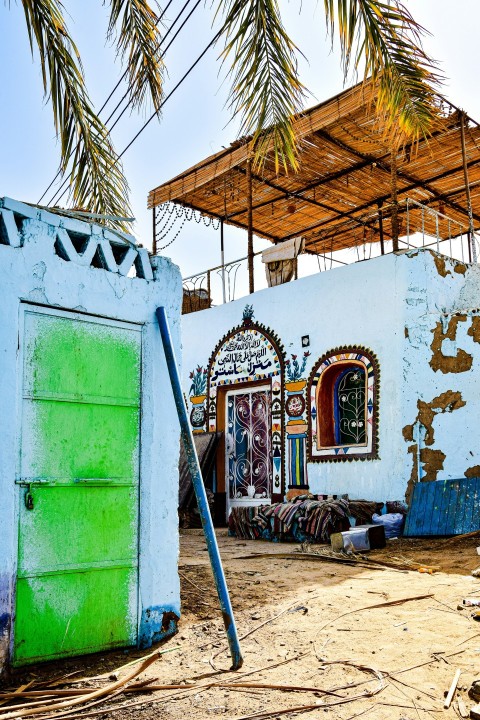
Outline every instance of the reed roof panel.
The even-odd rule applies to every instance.
[[[307,251],[316,252],[353,247],[360,242],[373,242],[379,240],[379,208],[383,207],[383,227],[386,240],[390,237],[391,152],[375,111],[373,87],[367,83],[358,85],[298,115],[295,124],[299,145],[299,172],[276,174],[272,158],[268,158],[261,169],[252,171],[253,230],[256,235],[277,242],[297,236],[305,237]],[[441,101],[431,136],[418,142],[416,146],[404,146],[397,154],[397,188],[400,211],[401,233],[405,232],[406,219],[402,215],[406,197],[427,204],[466,228],[468,224],[462,154],[459,110],[445,101]],[[247,166],[250,155],[249,139],[247,138],[207,158],[149,193],[147,205],[151,208],[169,201],[196,209],[204,215],[223,219],[225,223],[246,228],[248,223],[248,199]],[[468,117],[465,135],[467,160],[475,229],[480,228],[480,127]],[[427,220],[425,214],[410,207],[408,231],[435,232],[433,216]]]

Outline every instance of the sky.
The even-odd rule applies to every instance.
[[[139,243],[151,247],[152,217],[147,208],[147,195],[150,190],[235,140],[238,132],[238,121],[230,118],[227,105],[228,83],[217,59],[221,48],[217,46],[209,51],[188,78],[165,104],[161,121],[153,120],[124,156],[124,170],[131,189],[131,203],[136,220],[133,231]],[[44,98],[38,59],[31,56],[21,2],[0,3],[0,66],[3,70],[0,85],[0,195],[34,203],[38,201],[56,174],[59,158],[50,105]],[[478,76],[478,28],[480,24],[480,0],[405,0],[414,17],[432,34],[424,40],[426,49],[439,63],[445,78],[444,95],[476,119],[480,119],[480,98]],[[336,94],[344,88],[338,53],[332,51],[326,35],[322,0],[279,0],[283,19],[289,33],[307,58],[300,58],[301,79],[311,93],[305,106],[311,106]],[[89,92],[96,108],[100,108],[122,73],[111,43],[106,41],[107,9],[100,0],[65,0],[67,23],[81,53]],[[213,21],[215,3],[205,0],[197,8],[165,56],[168,72],[166,92],[174,86],[216,33]],[[219,232],[190,221],[164,253],[176,262],[185,276],[219,264]],[[120,153],[151,113],[127,113],[113,130],[113,143]],[[230,260],[246,255],[246,233],[227,226],[225,234],[225,259]],[[184,5],[185,0],[173,0],[165,19],[167,27]],[[255,250],[265,248],[268,243],[256,238]],[[53,199],[52,190],[42,200],[46,205]],[[102,116],[104,121],[115,105],[110,104]],[[167,236],[162,244],[168,243],[172,236]]]

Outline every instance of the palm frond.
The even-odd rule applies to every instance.
[[[70,168],[70,185],[73,201],[77,207],[86,208],[95,213],[123,217],[131,215],[128,198],[128,186],[119,161],[109,139],[108,131],[96,115],[86,90],[79,54],[65,24],[62,12],[62,4],[57,0],[22,0],[32,53],[36,45],[40,58],[42,76],[45,95],[50,94],[53,111],[55,128],[61,144],[61,171],[67,172],[69,159],[73,158]],[[116,226],[123,228],[121,221]]]
[[[159,19],[146,0],[110,0],[111,10],[108,31],[109,38],[114,35],[118,23],[119,27],[116,43],[118,54],[127,67],[129,80],[129,100],[132,108],[139,108],[144,104],[148,92],[155,110],[159,115],[163,94],[163,85],[164,65],[160,49],[161,35],[159,28]]]
[[[371,77],[375,85],[378,80],[377,109],[382,116],[393,147],[407,140],[415,141],[428,135],[436,114],[436,93],[442,81],[437,64],[424,50],[422,41],[427,32],[412,16],[406,7],[399,1],[363,0],[324,0],[328,30],[333,42],[336,28],[339,36],[344,76],[348,75],[351,68],[357,73],[363,66],[365,78]]]
[[[293,125],[293,115],[301,109],[304,89],[298,77],[296,50],[283,25],[277,0],[220,0],[217,12],[223,14],[222,34],[225,41],[225,47],[222,54],[223,60],[232,59],[229,74],[231,78],[231,87],[229,102],[234,115],[240,115],[241,121],[240,135],[251,135],[254,149],[254,166],[259,167],[265,160],[268,153],[273,152],[276,170],[281,166],[286,170],[290,167],[297,169],[297,145]]]

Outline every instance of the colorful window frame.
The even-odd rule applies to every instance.
[[[359,347],[346,347],[332,350],[323,356],[315,363],[309,378],[308,391],[309,404],[308,457],[309,462],[333,461],[366,460],[378,459],[378,408],[379,386],[379,368],[376,356],[369,350]],[[339,421],[338,406],[336,395],[339,381],[347,372],[357,367],[364,372],[365,382],[364,422],[366,430],[365,435],[359,443],[352,442],[339,444],[338,440],[339,434],[337,425]]]

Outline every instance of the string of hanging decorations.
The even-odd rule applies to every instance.
[[[220,220],[203,215],[197,210],[170,202],[166,202],[154,208],[154,221],[155,235],[157,243],[157,253],[169,247],[179,236],[184,226],[186,221],[194,221],[198,224],[203,223],[205,227],[211,227],[217,231],[220,225]],[[168,238],[168,242],[159,248],[158,244]],[[170,236],[174,233],[173,237]]]

